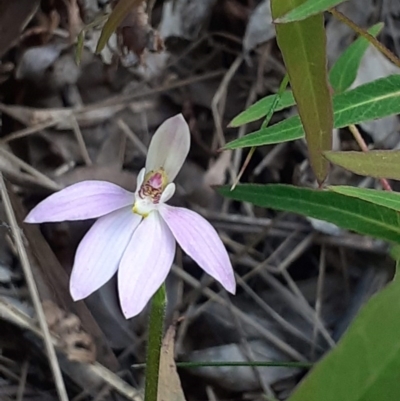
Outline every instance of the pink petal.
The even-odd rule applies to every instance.
[[[28,215],[25,219],[25,222],[30,223],[55,222],[61,221],[90,219],[99,217],[134,203],[134,194],[112,183],[103,181],[84,181],[72,185],[60,191],[53,194],[38,204]]]
[[[144,219],[135,232],[128,245],[121,261],[118,273],[118,284],[119,294],[122,310],[126,318],[130,318],[140,313],[157,290],[165,280],[172,265],[175,253],[176,245],[175,241],[171,232],[157,211],[153,211],[149,216]]]
[[[164,204],[159,209],[162,216],[168,225],[178,243],[185,252],[206,272],[220,282],[225,289],[234,295],[236,290],[236,286],[233,269],[227,252],[215,229],[202,217],[198,214],[194,212],[184,208],[168,206]]]
[[[79,244],[76,254],[70,282],[70,291],[74,300],[79,300],[88,296],[99,288],[109,280],[116,272],[124,251],[131,237],[141,220],[140,216],[133,213],[130,207],[125,207],[100,218],[97,220]]]
[[[188,154],[190,146],[190,134],[189,127],[181,113],[167,120],[158,128],[153,137],[150,144],[146,161],[146,172],[163,168],[167,175],[169,183],[173,181],[180,170]]]

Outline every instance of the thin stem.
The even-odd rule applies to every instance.
[[[348,26],[353,30],[359,35],[365,38],[379,51],[384,55],[397,66],[400,67],[400,59],[381,43],[372,35],[365,30],[360,27],[347,17],[343,14],[337,10],[333,8],[327,10],[336,18]]]
[[[310,368],[314,365],[312,363],[304,362],[279,362],[257,361],[252,362],[176,362],[177,367],[184,368],[210,367],[264,367],[276,367],[299,368]]]
[[[251,362],[235,361],[217,362],[203,361],[199,361],[195,362],[176,362],[176,366],[180,368],[187,368],[210,367],[276,367],[299,368],[304,368],[308,369],[313,367],[314,364],[309,362],[290,362],[268,361],[253,361]],[[143,368],[146,364],[143,363],[131,365],[131,368]]]
[[[145,374],[145,401],[157,401],[159,369],[162,338],[166,305],[166,297],[165,284],[163,284],[154,295],[151,302],[151,308],[149,322],[149,334]]]
[[[262,129],[267,127],[277,107],[282,95],[286,88],[289,82],[289,76],[290,75],[286,74],[281,82],[278,92],[275,97],[273,102],[261,126],[261,130]],[[257,147],[253,146],[250,150],[236,179],[231,188],[231,191],[233,191],[239,182],[253,155]]]

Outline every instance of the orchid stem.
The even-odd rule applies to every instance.
[[[159,370],[162,339],[166,306],[166,297],[165,284],[162,285],[155,294],[152,299],[149,321],[149,333],[147,355],[146,359],[145,380],[145,394],[144,401],[157,401]]]

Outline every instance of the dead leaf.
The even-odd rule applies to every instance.
[[[148,15],[146,11],[147,5],[146,1],[143,1],[138,7],[133,9],[125,18],[118,30],[120,32],[122,44],[122,48],[133,52],[143,63],[143,58],[146,50],[152,52],[161,53],[164,49],[164,44],[158,32],[149,25],[148,19]]]
[[[163,340],[160,359],[159,379],[158,386],[158,394],[157,401],[185,401],[185,397],[182,389],[180,380],[174,359],[174,344],[176,328],[176,325],[171,325],[168,330]]]
[[[229,168],[232,153],[229,151],[223,151],[220,155],[216,160],[209,168],[204,176],[204,185],[210,186],[221,185],[225,183],[226,179],[226,174]]]
[[[214,7],[216,3],[216,0],[205,0],[199,1],[183,0],[167,1],[163,5],[162,16],[159,28],[161,36],[165,39],[171,37],[176,37],[185,39],[191,41],[196,40],[204,26],[210,18]]]
[[[62,130],[69,130],[74,129],[70,118],[74,118],[81,128],[94,126],[107,120],[127,106],[123,105],[90,105],[76,109],[66,108],[54,108],[45,110],[41,109],[22,106],[0,104],[0,110],[21,123],[27,126],[44,125],[53,126],[57,129]]]
[[[272,21],[271,11],[270,4],[270,0],[265,0],[257,6],[252,13],[249,19],[245,34],[243,41],[243,48],[246,54],[255,48],[260,44],[266,42],[275,37],[275,27]]]
[[[96,360],[96,347],[92,337],[83,331],[80,320],[76,315],[67,312],[61,309],[53,302],[49,300],[45,300],[42,304],[48,326],[51,332],[56,335],[60,342],[59,345],[63,350],[69,360],[84,363],[94,363]]]

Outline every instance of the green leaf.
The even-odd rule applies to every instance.
[[[392,209],[396,211],[400,212],[400,193],[380,190],[353,187],[349,186],[329,186],[328,189],[334,192],[364,200],[372,203]]]
[[[276,32],[277,42],[282,54],[289,77],[291,86],[305,132],[309,153],[310,162],[318,181],[323,183],[328,173],[329,165],[323,156],[323,152],[331,149],[332,145],[333,116],[331,95],[328,84],[327,71],[326,38],[323,15],[319,14],[299,21],[286,24],[276,25]],[[304,3],[304,0],[271,0],[272,18],[278,18],[300,4]]]
[[[360,86],[354,89],[337,95],[333,97],[334,121],[334,128],[341,128],[353,124],[357,124],[361,122],[385,117],[391,115],[400,113],[400,75],[393,75]],[[274,125],[247,135],[231,142],[226,145],[224,149],[232,149],[255,146],[259,146],[300,139],[304,137],[304,131],[298,116],[294,116]]]
[[[400,288],[400,280],[396,276],[394,281],[378,294],[372,297],[356,318],[337,346],[325,357],[317,365],[302,382],[288,401],[396,401],[400,399],[399,373],[400,369],[400,343],[399,339],[400,323],[400,304],[399,300]]]
[[[278,95],[274,94],[263,98],[258,101],[252,105],[246,110],[242,112],[237,116],[230,122],[229,127],[236,127],[241,126],[260,119],[266,116],[266,115],[276,100],[277,96]],[[275,111],[279,111],[292,106],[296,104],[293,95],[292,91],[287,91],[282,94],[276,106]]]
[[[343,92],[349,88],[355,80],[358,68],[362,58],[369,44],[368,40],[363,37],[359,37],[354,43],[352,43],[336,62],[332,68],[329,76],[330,82],[336,93]],[[275,100],[276,95],[269,95],[259,100],[237,116],[230,122],[229,127],[236,127],[256,121],[264,117],[270,109]],[[287,91],[282,96],[275,110],[278,111],[295,105],[296,104],[292,91]],[[380,23],[370,28],[369,33],[375,37],[382,28],[384,24]]]
[[[243,184],[237,186],[232,192],[228,186],[217,188],[221,194],[232,199],[249,202],[258,206],[296,213],[327,221],[343,228],[355,231],[359,233],[395,242],[400,242],[400,214],[394,210],[373,204],[368,202],[329,191],[319,190],[314,190],[286,185],[261,185]]]
[[[361,61],[370,43],[365,37],[360,37],[350,45],[340,56],[331,69],[329,74],[330,82],[336,94],[346,90],[352,85],[356,78]],[[383,23],[378,23],[369,29],[368,31],[372,36],[376,37],[382,29],[384,25]]]
[[[82,54],[83,49],[84,45],[85,31],[83,30],[81,30],[78,36],[75,51],[75,61],[77,65],[80,65]]]
[[[288,23],[303,20],[309,17],[314,15],[319,14],[347,0],[306,0],[296,7],[291,9],[291,10],[278,18],[275,18],[274,21],[277,24]]]
[[[333,163],[357,174],[367,176],[378,178],[387,178],[400,180],[400,150],[373,150],[368,152],[348,151],[345,152],[341,151],[334,152],[330,151],[325,153],[326,158]]]
[[[110,37],[116,30],[130,12],[141,4],[143,0],[119,0],[109,16],[102,30],[96,49],[97,54],[101,52],[107,43]]]
[[[399,271],[400,253],[400,245],[396,245],[398,244],[394,245],[393,245],[390,250],[390,256],[397,262],[396,265],[396,275]]]

